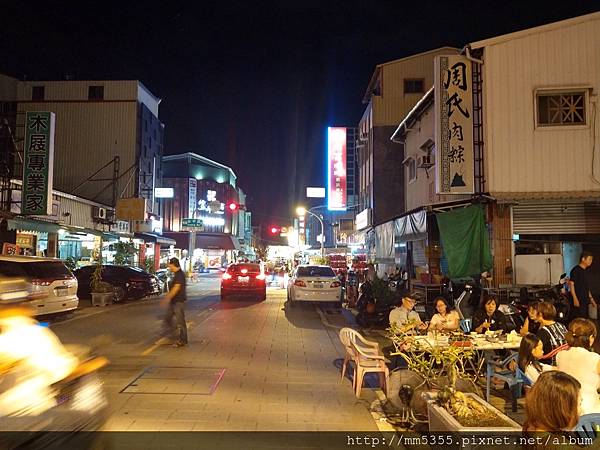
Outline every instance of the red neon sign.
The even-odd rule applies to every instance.
[[[346,128],[342,127],[328,127],[328,210],[346,210],[347,204],[347,193],[346,156],[347,152],[346,135]]]

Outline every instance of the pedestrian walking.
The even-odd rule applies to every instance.
[[[570,291],[572,298],[572,319],[579,318],[589,318],[589,306],[592,305],[595,309],[596,303],[592,295],[589,287],[586,270],[593,264],[593,255],[588,251],[583,251],[580,257],[579,264],[572,269],[570,275]]]
[[[186,288],[186,279],[183,271],[177,258],[171,258],[168,263],[168,269],[173,273],[174,277],[169,291],[160,303],[167,308],[163,323],[163,337],[176,335],[175,347],[181,347],[188,344],[187,331],[184,309],[184,304],[187,299]]]

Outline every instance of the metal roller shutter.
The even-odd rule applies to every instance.
[[[593,203],[561,202],[563,203],[532,203],[513,206],[513,233],[518,234],[595,234],[600,233],[600,205]]]

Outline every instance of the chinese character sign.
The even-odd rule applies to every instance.
[[[346,177],[346,153],[347,149],[346,136],[346,128],[338,127],[328,127],[328,210],[346,210],[347,204]]]
[[[465,57],[458,55],[450,56],[437,56],[435,62],[436,153],[437,194],[468,194],[474,192],[473,110],[471,66],[471,62]]]
[[[55,120],[55,114],[51,112],[26,112],[23,171],[22,204],[21,215],[52,215],[52,190]]]
[[[197,183],[196,179],[190,177],[189,181],[188,202],[188,216],[191,218],[195,217],[196,211],[196,201],[197,187]]]

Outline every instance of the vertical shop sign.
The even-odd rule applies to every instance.
[[[468,194],[474,192],[474,160],[473,137],[473,111],[472,72],[471,63],[466,57],[458,55],[440,56],[435,58],[435,89],[436,133],[435,137],[437,153],[436,176],[436,193],[441,194]]]
[[[23,170],[22,202],[21,215],[52,215],[53,158],[54,154],[55,114],[51,112],[26,112]]]
[[[347,205],[346,174],[346,159],[347,145],[346,128],[340,127],[328,127],[328,210],[346,210]]]
[[[189,204],[188,213],[188,218],[194,218],[196,213],[197,205],[197,180],[193,178],[190,178],[189,181],[188,206]]]

